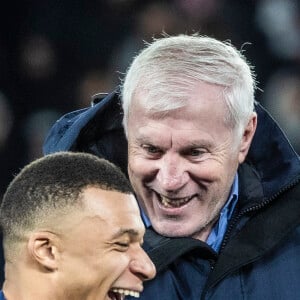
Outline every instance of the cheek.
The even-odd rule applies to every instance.
[[[201,181],[204,186],[208,185],[212,183],[219,184],[223,182],[223,184],[232,178],[236,172],[237,166],[236,161],[229,160],[221,162],[214,160],[208,160],[197,165],[191,166],[190,171],[190,177],[200,183]]]
[[[190,169],[189,167],[191,177],[195,177],[199,179],[203,179],[205,181],[212,182],[217,180],[221,177],[223,177],[226,169],[226,168],[227,167],[213,159],[209,159],[207,160],[202,162],[198,164],[192,165],[190,165]]]
[[[130,155],[128,158],[128,168],[131,173],[138,173],[142,171],[144,167],[144,164],[142,164],[142,160],[133,155]]]
[[[120,252],[114,251],[116,252],[113,252],[108,255],[103,255],[102,257],[98,257],[98,261],[96,264],[94,261],[94,274],[99,274],[96,276],[102,276],[100,277],[106,280],[108,279],[114,281],[122,274],[128,270],[129,263],[129,259],[126,254],[124,254]]]
[[[145,159],[139,156],[131,156],[130,158],[129,156],[128,167],[128,171],[130,179],[133,181],[141,180],[146,181],[152,180],[156,173],[157,167],[157,163],[154,161]]]
[[[129,269],[129,265],[130,261],[128,257],[125,253],[115,252],[117,253],[115,253],[109,257],[107,257],[103,263],[102,268],[100,265],[100,273],[99,271],[100,276],[106,275],[104,277],[108,276],[106,277],[110,278],[113,282],[114,281],[119,278],[122,274],[127,273]]]
[[[143,168],[143,166],[141,156],[135,148],[129,145],[128,152],[128,171],[131,173],[138,173],[141,168]]]
[[[133,158],[130,158],[128,162],[128,173],[130,181],[133,185],[136,181],[138,176],[139,178],[140,174],[141,173],[142,173],[143,166],[136,162],[138,161]]]
[[[139,166],[135,164],[129,164],[128,167],[128,173],[130,182],[132,186],[136,193],[136,194],[140,194],[143,185],[144,177],[144,172],[142,166],[141,167],[137,167]]]

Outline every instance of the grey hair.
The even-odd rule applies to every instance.
[[[149,44],[135,57],[126,74],[121,87],[121,96],[124,113],[123,123],[126,134],[131,102],[137,92],[143,92],[143,99],[139,99],[148,112],[167,112],[184,106],[189,96],[191,88],[196,85],[198,81],[224,86],[223,95],[228,111],[225,121],[233,128],[242,129],[248,121],[254,109],[254,92],[256,85],[254,73],[251,66],[247,61],[243,54],[228,42],[222,42],[213,38],[199,35],[181,35],[175,36],[167,36],[156,40]]]

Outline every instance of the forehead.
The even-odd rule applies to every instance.
[[[140,212],[135,197],[131,194],[125,194],[120,192],[103,190],[99,188],[91,187],[85,189],[83,193],[84,213],[83,221],[88,227],[90,223],[94,223],[94,229],[98,228],[98,230],[106,232],[117,232],[124,229],[133,230],[138,232],[143,231],[143,224],[140,216]]]
[[[157,119],[161,119],[165,117],[172,116],[175,118],[179,118],[183,115],[189,115],[189,118],[198,119],[199,115],[204,118],[210,114],[214,114],[217,119],[224,119],[226,113],[228,113],[226,106],[224,95],[224,87],[219,85],[211,84],[201,81],[191,86],[182,97],[180,97],[172,91],[166,93],[160,96],[150,98],[151,92],[142,89],[135,92],[131,103],[129,117],[130,120],[139,120],[141,116],[145,115],[150,118]],[[179,101],[185,104],[180,108],[171,110],[161,108],[169,105],[173,106],[173,103]],[[178,107],[177,103],[175,107]]]
[[[229,129],[225,121],[227,110],[223,95],[224,88],[220,86],[201,82],[191,89],[184,107],[169,111],[166,113],[158,113],[150,111],[143,105],[143,99],[147,98],[146,92],[136,93],[134,97],[128,121],[128,130],[129,140],[131,136],[152,137],[163,135],[169,135],[176,136],[189,141],[194,139],[198,140],[200,134],[204,139],[206,135],[211,136],[216,139],[220,133],[222,134]],[[171,95],[168,97],[171,99]]]
[[[194,106],[197,102],[199,103],[202,101],[215,101],[219,100],[223,101],[224,92],[226,91],[226,87],[219,85],[206,82],[200,80],[196,82],[192,78],[190,83],[183,83],[181,86],[170,79],[168,82],[170,82],[170,86],[165,85],[164,89],[161,88],[161,83],[158,79],[153,86],[153,90],[148,90],[143,88],[143,86],[138,87],[134,92],[132,97],[132,107],[136,106],[137,104],[142,103],[146,107],[150,107],[155,110],[155,103],[162,103],[161,107],[164,107],[165,102],[172,102],[172,104],[177,103],[175,106],[178,107],[178,101],[182,103],[182,100],[192,99]]]
[[[88,187],[83,190],[83,201],[84,205],[87,210],[95,211],[99,211],[114,210],[119,211],[127,210],[131,212],[138,211],[138,207],[135,200],[134,196],[131,194],[123,193],[118,191],[112,190],[105,190],[101,188],[91,186],[93,187]],[[119,205],[122,203],[124,205]]]
[[[145,230],[134,195],[125,194],[113,191],[107,191],[99,188],[89,187],[83,191],[83,205],[81,209],[76,209],[72,212],[66,213],[64,218],[56,221],[60,223],[62,228],[59,232],[65,248],[70,253],[79,253],[80,256],[94,255],[96,252],[93,250],[97,249],[98,253],[105,249],[109,249],[113,245],[114,241],[125,237],[131,240],[142,241]]]

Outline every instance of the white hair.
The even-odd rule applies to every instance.
[[[126,134],[131,102],[134,96],[142,91],[144,99],[139,99],[145,109],[152,112],[167,112],[184,106],[190,95],[191,88],[195,86],[199,81],[224,87],[223,96],[229,113],[225,117],[225,121],[233,128],[237,128],[241,131],[248,121],[254,109],[255,76],[250,65],[242,53],[228,42],[222,42],[210,37],[195,35],[168,36],[155,40],[139,53],[134,59],[128,70],[121,86],[122,102],[124,113],[123,123]]]

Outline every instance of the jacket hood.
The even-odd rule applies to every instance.
[[[300,179],[300,158],[291,145],[286,136],[277,123],[267,111],[260,104],[256,104],[255,108],[258,116],[258,125],[246,160],[256,171],[260,178],[265,196],[269,198],[280,192]]]
[[[123,114],[118,89],[104,97],[95,95],[93,103],[91,107],[71,112],[61,117],[53,126],[50,130],[44,144],[43,149],[44,154],[47,154],[59,151],[78,151],[91,153],[107,159],[120,167],[125,174],[127,174],[127,143],[122,124]],[[299,157],[278,125],[265,109],[260,104],[256,104],[256,109],[258,116],[258,123],[256,132],[247,156],[247,163],[251,165],[256,171],[261,180],[265,196],[270,197],[279,192],[295,181],[300,179],[300,161]]]
[[[94,96],[91,107],[71,112],[66,114],[57,120],[50,130],[45,140],[43,147],[43,154],[48,154],[60,151],[74,151],[91,153],[101,157],[105,158],[121,168],[121,170],[127,175],[127,143],[122,124],[123,114],[119,97],[119,90],[117,89],[109,94],[98,94]]]

